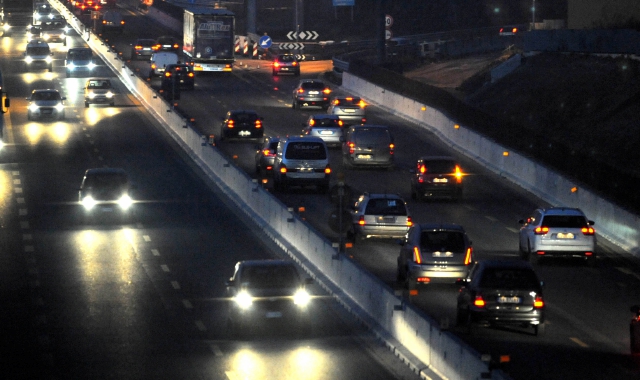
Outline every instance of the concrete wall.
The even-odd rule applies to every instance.
[[[603,54],[625,54],[640,55],[640,32],[628,29],[596,30],[537,30],[524,33],[524,43],[523,48],[524,52],[539,51],[562,52],[590,53]]]

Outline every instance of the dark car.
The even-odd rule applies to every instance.
[[[531,263],[521,260],[482,260],[474,264],[467,278],[458,281],[461,287],[457,300],[457,313],[456,322],[470,333],[475,325],[507,325],[527,327],[533,327],[535,335],[540,335],[544,333],[545,311],[545,304],[542,291],[542,283],[538,278]]]
[[[181,53],[182,47],[181,43],[176,37],[170,36],[161,36],[156,39],[157,43],[160,45],[159,50],[160,51],[179,53]]]
[[[229,326],[234,333],[240,335],[249,334],[254,327],[262,327],[267,324],[280,322],[285,330],[290,327],[308,327],[310,323],[308,312],[311,296],[305,287],[312,281],[302,278],[293,262],[288,260],[248,260],[238,262],[235,267],[234,274],[226,283],[228,296],[232,301],[229,308],[228,321]]]
[[[394,157],[395,149],[394,139],[388,127],[381,125],[374,125],[366,124],[364,125],[354,125],[346,129],[343,138],[341,138],[343,163],[347,168],[366,167],[378,167],[392,169],[395,161]]]
[[[68,49],[65,61],[65,65],[66,77],[70,77],[76,74],[84,73],[91,74],[96,66],[92,50],[89,48],[71,48]]]
[[[329,107],[327,113],[339,116],[343,123],[347,126],[358,124],[366,124],[366,103],[360,97],[344,96],[339,96],[332,99]]]
[[[411,168],[411,193],[412,199],[424,200],[435,197],[444,197],[456,200],[461,200],[463,193],[463,180],[464,174],[459,164],[453,157],[443,156],[426,156],[418,158],[415,170]]]
[[[83,207],[85,211],[85,216],[89,219],[93,217],[106,216],[118,216],[126,219],[133,211],[133,202],[130,192],[132,189],[129,178],[125,170],[120,168],[94,168],[86,170],[79,191],[79,202]]]
[[[466,278],[469,271],[470,265],[473,261],[473,252],[472,243],[462,226],[455,224],[416,224],[409,229],[405,239],[400,242],[402,246],[398,258],[398,281],[411,289],[417,285],[443,282],[454,283],[459,279]]]
[[[281,138],[277,137],[265,137],[261,145],[256,146],[259,150],[256,152],[255,161],[256,173],[263,177],[272,176],[278,144]]]
[[[300,76],[300,64],[298,60],[295,55],[291,54],[280,54],[275,57],[272,66],[272,75],[276,76],[282,73],[290,73],[296,76]]]
[[[315,106],[326,110],[329,106],[331,90],[323,81],[312,79],[304,79],[299,82],[298,86],[294,89],[293,94],[292,106],[294,109],[304,107]]]
[[[150,59],[153,53],[159,51],[160,45],[153,39],[142,38],[137,40],[132,44],[131,55],[131,59],[136,60],[143,57]]]
[[[175,83],[179,85],[180,87],[185,89],[192,90],[195,88],[195,72],[192,65],[186,64],[168,64],[165,68],[164,74],[165,80],[171,79],[176,81]]]
[[[257,138],[262,137],[264,133],[263,124],[263,118],[258,115],[255,110],[233,110],[226,113],[221,125],[220,139],[233,137],[244,138]]]

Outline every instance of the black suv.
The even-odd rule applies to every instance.
[[[296,76],[300,76],[300,64],[298,60],[295,55],[291,54],[280,54],[275,57],[272,66],[272,75],[276,76],[282,73],[291,73]]]
[[[264,133],[263,124],[262,125],[263,118],[258,115],[255,110],[230,110],[222,120],[222,123],[220,129],[220,139],[232,137],[247,138],[258,138],[263,137]]]
[[[411,177],[411,193],[412,199],[424,200],[433,197],[447,197],[456,200],[461,200],[463,192],[463,173],[458,163],[454,158],[446,156],[426,156],[418,158],[415,170],[409,170],[413,174]]]
[[[125,170],[120,168],[94,168],[86,170],[79,191],[79,202],[84,208],[87,218],[97,217],[101,215],[106,217],[112,215],[127,218],[133,211],[133,201],[131,197],[130,192],[133,188],[130,183],[129,178]]]
[[[176,84],[177,84],[182,88],[193,90],[195,86],[195,73],[192,65],[186,64],[170,64],[166,66],[164,74],[164,80],[176,80]]]
[[[72,48],[68,49],[65,61],[66,77],[69,77],[75,74],[82,73],[91,74],[96,66],[92,50],[89,48]]]

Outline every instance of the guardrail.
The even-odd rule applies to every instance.
[[[482,361],[479,354],[454,335],[442,329],[428,316],[395,294],[391,288],[344,255],[339,255],[331,242],[324,237],[294,213],[208,143],[208,137],[198,134],[184,117],[172,111],[171,107],[144,79],[139,77],[125,65],[121,57],[94,34],[84,34],[88,44],[120,78],[127,87],[139,100],[158,123],[235,204],[241,210],[293,259],[297,262],[348,310],[376,333],[397,356],[401,357],[418,373],[425,377],[439,377],[445,379],[473,379],[485,374],[494,380],[509,379],[500,371],[489,371],[488,364]],[[79,34],[85,33],[85,27],[56,0],[52,0]]]

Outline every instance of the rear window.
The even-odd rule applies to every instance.
[[[464,252],[465,248],[465,243],[463,234],[458,232],[444,231],[423,231],[421,234],[420,246],[421,250],[432,252],[440,251],[441,252]]]
[[[286,55],[284,56],[280,56],[278,59],[279,61],[284,62],[292,62],[296,61],[295,57],[293,56]]]
[[[455,162],[442,160],[436,160],[432,161],[426,161],[422,163],[426,168],[426,173],[454,173],[456,165]]]
[[[370,215],[395,215],[402,216],[407,215],[406,208],[404,202],[398,199],[382,198],[375,198],[368,201],[365,211],[365,214]]]
[[[315,119],[315,123],[314,126],[328,126],[339,127],[339,123],[337,119],[321,118],[319,119]]]
[[[385,144],[390,142],[391,138],[389,133],[386,129],[370,128],[364,128],[362,129],[357,129],[354,135],[354,139],[357,144]]]
[[[306,82],[301,84],[303,89],[312,90],[323,90],[325,87],[324,83],[318,82]]]
[[[244,268],[241,274],[241,279],[242,283],[247,283],[250,288],[270,289],[297,287],[300,283],[300,280],[296,270],[293,266],[285,265],[281,266],[248,266]]]
[[[239,122],[250,122],[254,121],[258,118],[257,114],[249,113],[238,113],[236,114],[232,114],[231,118]]]
[[[291,142],[286,146],[285,158],[289,159],[306,160],[323,160],[327,159],[327,154],[324,144],[315,142]]]
[[[520,290],[535,289],[538,287],[539,283],[533,271],[522,268],[487,268],[483,271],[479,286],[483,288],[497,289]]]
[[[587,225],[587,220],[583,216],[575,215],[548,215],[543,218],[542,224],[547,227],[554,228],[581,228]]]

